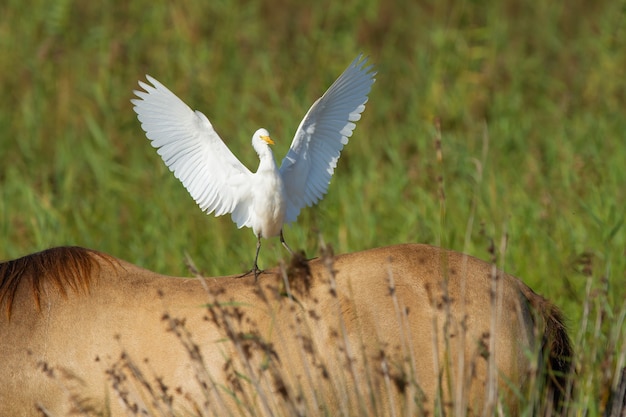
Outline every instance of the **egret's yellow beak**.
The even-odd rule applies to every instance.
[[[269,136],[264,135],[260,136],[262,140],[266,142],[266,143],[270,145],[274,145],[274,141],[270,138],[270,136]]]

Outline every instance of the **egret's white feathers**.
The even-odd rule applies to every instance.
[[[244,210],[237,210],[238,206],[246,207],[246,200],[249,196],[250,179],[253,174],[234,156],[215,131],[207,117],[199,111],[194,111],[156,79],[148,75],[147,79],[152,85],[142,82],[138,83],[144,91],[135,91],[135,95],[140,98],[131,100],[142,127],[151,143],[168,167],[183,184],[202,210],[208,213],[215,212],[216,216],[233,213],[232,219],[238,227],[251,226],[249,213]]]
[[[302,208],[316,204],[326,192],[341,152],[351,136],[356,125],[352,123],[359,120],[367,102],[370,89],[375,80],[375,72],[371,72],[372,66],[366,66],[367,61],[360,54],[330,87],[323,96],[314,103],[305,116],[297,130],[289,152],[283,160],[280,170],[285,186],[287,205],[285,222],[289,223],[296,220]]]
[[[266,140],[269,134],[265,129],[258,129],[251,141],[260,159],[259,169],[253,174],[235,157],[217,134],[208,118],[202,112],[194,111],[162,84],[151,76],[146,76],[148,83],[140,81],[139,86],[145,91],[135,91],[136,99],[131,100],[141,125],[152,145],[168,167],[183,184],[202,210],[219,216],[230,213],[237,227],[250,226],[258,237],[268,237],[280,234],[284,223],[295,221],[302,208],[317,203],[326,192],[341,152],[351,136],[368,100],[367,96],[375,80],[372,66],[366,66],[367,60],[359,55],[318,100],[311,107],[298,127],[290,148],[279,170]]]

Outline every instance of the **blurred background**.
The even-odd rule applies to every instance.
[[[249,142],[257,127],[267,127],[276,143],[274,153],[280,163],[306,110],[360,52],[368,56],[378,72],[364,115],[342,156],[326,197],[318,207],[304,210],[297,222],[284,231],[290,245],[316,257],[321,238],[339,253],[404,242],[420,242],[444,246],[496,262],[564,309],[578,343],[602,338],[601,345],[613,350],[612,367],[623,360],[623,304],[625,297],[626,103],[626,1],[375,1],[321,1],[309,6],[295,0],[154,2],[150,1],[5,1],[0,8],[0,259],[9,259],[53,246],[78,245],[103,251],[164,274],[189,275],[183,260],[188,254],[207,275],[236,274],[251,269],[256,241],[250,229],[237,230],[228,216],[217,218],[203,214],[148,143],[129,102],[146,73],[157,78],[194,109],[204,112],[232,151],[254,172],[259,161]],[[263,242],[259,266],[271,267],[287,255],[276,238]],[[613,374],[592,379],[593,387],[612,382]],[[596,317],[596,327],[584,327]]]

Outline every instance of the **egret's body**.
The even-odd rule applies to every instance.
[[[229,213],[238,227],[251,227],[257,239],[257,249],[253,271],[258,272],[257,262],[261,239],[280,235],[282,244],[291,251],[283,239],[282,230],[284,224],[294,222],[303,207],[315,205],[326,192],[341,152],[365,108],[368,94],[375,79],[371,67],[365,65],[367,61],[359,56],[351,64],[321,97],[313,104],[298,127],[289,151],[279,169],[270,148],[273,143],[266,128],[257,129],[252,138],[252,144],[260,159],[257,173],[252,173],[234,156],[215,131],[207,117],[199,111],[194,111],[154,78],[146,76],[151,85],[139,82],[144,91],[134,91],[139,98],[131,100],[142,127],[168,167],[183,184],[203,211],[219,216]]]
[[[253,140],[253,144],[259,144],[258,151],[260,162],[257,172],[253,176],[254,180],[252,197],[252,217],[257,220],[252,222],[253,233],[257,236],[266,238],[280,235],[285,217],[287,203],[284,183],[270,148],[261,141],[257,141]],[[260,129],[255,133],[254,137],[270,137],[265,129]]]

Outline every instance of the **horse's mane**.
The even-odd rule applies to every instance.
[[[115,258],[100,252],[79,247],[57,247],[28,255],[18,259],[0,263],[0,308],[4,307],[8,320],[11,315],[14,301],[18,290],[21,286],[30,284],[36,307],[40,311],[42,298],[47,285],[51,285],[64,296],[68,294],[68,289],[76,293],[83,292],[88,292],[92,283],[93,273],[98,271],[100,267],[100,261],[104,261],[112,265],[116,263]]]

